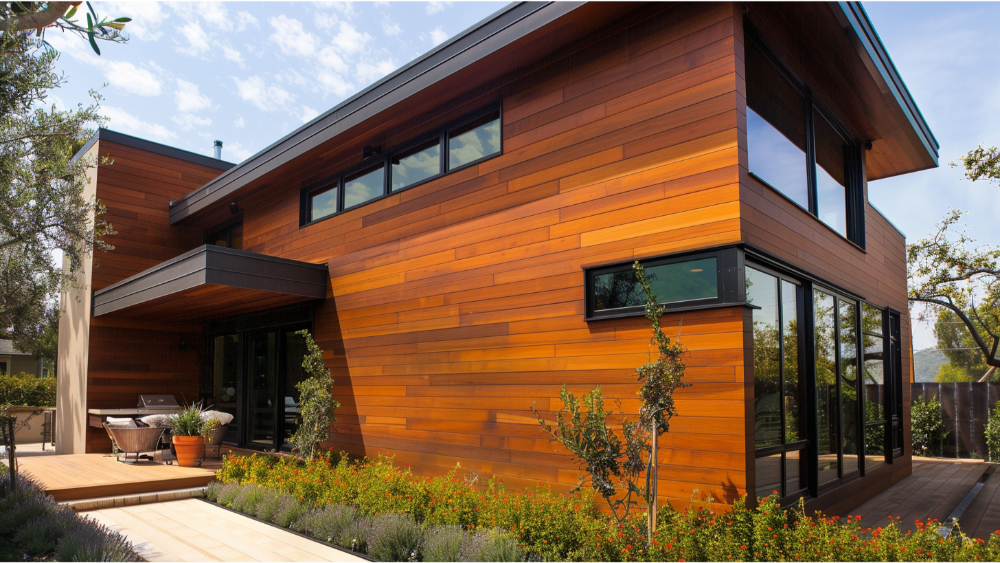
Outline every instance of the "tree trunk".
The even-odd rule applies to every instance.
[[[49,2],[44,9],[36,13],[30,14],[15,18],[6,23],[3,27],[8,27],[14,32],[18,32],[43,28],[55,23],[58,19],[68,12],[71,6],[80,2]]]
[[[647,544],[651,547],[653,539],[657,526],[657,465],[658,443],[658,435],[656,426],[654,422],[651,443],[652,451],[651,449],[650,483],[647,492],[648,499],[647,506]]]

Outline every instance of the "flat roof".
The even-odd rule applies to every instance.
[[[144,139],[104,128],[99,128],[96,132],[78,152],[72,158],[73,162],[86,153],[97,141],[102,140],[141,150],[216,169],[226,171],[238,165],[233,163]]]

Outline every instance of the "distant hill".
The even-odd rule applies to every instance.
[[[915,351],[913,354],[914,366],[914,378],[915,382],[933,382],[938,372],[941,365],[949,363],[947,357],[939,350],[931,348]]]

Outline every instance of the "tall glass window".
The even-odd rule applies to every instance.
[[[862,306],[862,331],[864,356],[863,361],[864,378],[863,383],[865,416],[864,439],[865,458],[864,467],[866,473],[885,463],[886,453],[885,443],[887,422],[885,404],[885,345],[883,323],[883,311],[865,302]]]
[[[355,206],[380,196],[383,194],[384,186],[384,166],[380,164],[377,168],[366,170],[347,177],[344,180],[345,201],[344,206],[345,209]]]
[[[820,291],[814,291],[814,329],[816,364],[815,371],[817,398],[818,445],[818,484],[821,486],[839,478],[838,433],[837,358],[836,345],[837,341],[835,301],[833,297]]]
[[[441,174],[441,161],[440,140],[434,139],[392,158],[391,173],[391,191],[399,190],[437,175]]]
[[[842,436],[842,457],[843,463],[842,476],[846,476],[859,470],[860,465],[859,407],[858,355],[857,303],[839,299],[838,302],[840,318],[839,332],[840,362],[840,401]]]
[[[753,307],[754,423],[756,454],[756,493],[758,497],[768,496],[776,490],[783,498],[794,494],[806,487],[804,459],[805,438],[802,426],[800,374],[798,360],[800,344],[798,320],[799,287],[795,284],[757,269],[746,267],[747,302]]]
[[[843,236],[847,237],[846,200],[846,161],[848,145],[827,120],[818,111],[814,111],[814,130],[816,153],[816,176],[818,217],[825,223]]]

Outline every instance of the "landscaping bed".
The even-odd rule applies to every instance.
[[[758,507],[749,510],[741,499],[728,514],[715,514],[696,504],[682,512],[663,506],[658,514],[659,526],[651,541],[647,541],[645,512],[637,508],[622,522],[599,510],[590,491],[559,495],[543,485],[522,491],[507,490],[500,478],[481,483],[456,471],[433,479],[416,477],[387,457],[350,461],[332,454],[304,462],[296,458],[262,455],[239,457],[229,455],[217,474],[218,482],[210,486],[207,498],[225,506],[383,561],[513,561],[518,560],[631,561],[1000,561],[1000,530],[987,541],[968,538],[957,529],[946,539],[937,534],[938,522],[922,522],[915,533],[903,532],[896,523],[872,529],[858,518],[828,518],[778,506],[776,495],[762,500]]]
[[[59,505],[36,484],[22,475],[18,476],[16,488],[11,489],[6,467],[0,464],[0,561],[44,560],[49,561],[142,561],[125,537],[92,520],[80,516],[70,509]]]

